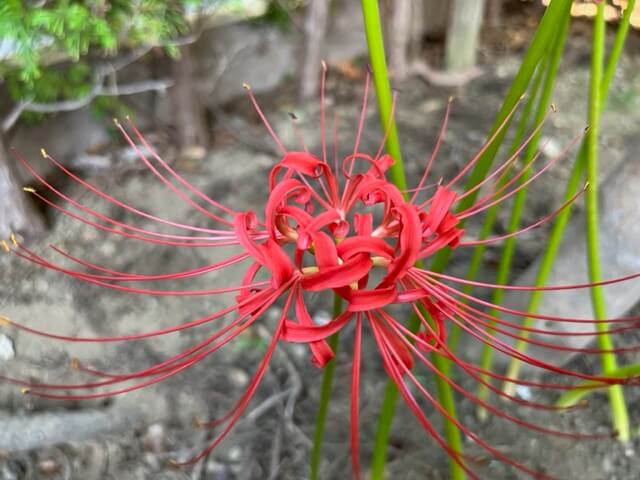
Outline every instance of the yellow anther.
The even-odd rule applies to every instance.
[[[307,267],[303,267],[301,270],[303,274],[310,274],[319,272],[319,267],[315,266],[311,266]]]
[[[7,326],[11,324],[11,320],[7,317],[2,315],[0,315],[0,325],[3,326]]]
[[[550,107],[553,112],[556,113],[558,111],[557,107],[553,102]]]
[[[373,266],[380,267],[385,267],[389,265],[390,261],[390,260],[381,256],[375,256],[371,258]]]
[[[79,370],[80,368],[80,361],[76,358],[72,358],[70,364],[71,369],[75,370]]]
[[[13,233],[10,234],[10,239],[14,246],[17,247],[18,245],[18,241],[16,235]]]
[[[448,101],[448,103],[452,103],[454,100],[454,96],[449,96]]]
[[[30,393],[31,390],[28,388],[24,387],[22,388],[21,389],[21,393],[25,395]]]
[[[0,241],[0,244],[5,253],[9,253],[11,250],[9,246],[5,240],[1,240],[3,241]]]
[[[32,187],[23,187],[23,191],[31,193],[36,193],[36,190]]]
[[[251,90],[251,86],[247,83],[243,83],[242,86],[245,90]]]
[[[40,152],[43,158],[47,158],[48,155],[45,149],[41,147]]]
[[[114,117],[113,119],[112,119],[115,126],[119,128],[121,127],[121,125],[118,119]]]

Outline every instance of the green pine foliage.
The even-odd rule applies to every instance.
[[[0,45],[9,55],[0,59],[0,77],[12,99],[18,100],[27,98],[39,102],[46,102],[79,97],[87,93],[93,82],[91,61],[109,58],[121,51],[143,46],[162,46],[171,54],[176,55],[177,49],[171,41],[187,32],[188,26],[185,16],[188,8],[199,6],[200,0],[0,0]]]

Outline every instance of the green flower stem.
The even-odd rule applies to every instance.
[[[547,9],[536,31],[518,72],[515,77],[490,132],[490,137],[505,120],[525,92],[540,61],[548,55],[556,32],[556,26],[565,19],[569,12],[573,0],[553,0]],[[479,160],[474,168],[468,181],[466,190],[472,188],[485,178],[502,143],[508,129],[506,125]],[[443,249],[435,257],[430,269],[437,272],[443,272],[449,261],[452,251],[448,249]],[[460,211],[468,208],[477,200],[478,191],[459,202],[458,207]]]
[[[536,72],[531,89],[530,94],[512,144],[511,155],[515,152],[522,142],[529,123],[542,81],[546,67],[541,64]],[[467,280],[475,280],[481,266],[487,246],[486,244],[481,244],[475,247],[466,277]],[[494,224],[503,205],[499,203],[488,209],[479,238],[484,241],[493,231]],[[480,367],[485,370],[491,369],[493,352],[489,345],[485,345],[482,350],[480,360]],[[486,385],[478,384],[477,396],[484,401],[488,400],[490,389]],[[488,417],[486,408],[477,406],[477,417],[484,422]],[[503,276],[502,270],[511,264],[501,259],[497,275],[500,280]],[[456,324],[456,337],[449,340],[450,348],[457,348],[457,337],[460,327]],[[475,288],[471,285],[465,285],[463,290],[465,294],[471,294]],[[486,382],[492,382],[491,376],[481,373],[481,378]],[[510,179],[506,175],[497,188],[502,188]],[[494,303],[502,301],[502,295],[495,294],[492,300]],[[486,330],[493,333],[492,327],[494,322],[489,322],[491,326]],[[490,314],[497,315],[495,310]],[[467,303],[466,299],[462,300]]]
[[[546,284],[572,211],[572,205],[570,205],[557,216],[551,231],[536,278],[535,285],[542,286]],[[602,104],[606,103],[609,90],[629,30],[631,14],[635,6],[636,0],[630,0],[618,28],[601,84],[601,92]],[[586,143],[583,142],[567,183],[563,202],[572,198],[581,186],[586,162]],[[531,296],[527,312],[532,313],[537,311],[543,296],[544,291],[534,291]],[[506,373],[509,378],[518,379],[522,364],[518,359],[512,359]],[[524,338],[515,345],[515,349],[520,352],[526,352],[529,331],[523,330],[518,334]],[[507,393],[514,394],[515,382],[506,382],[502,389]],[[522,322],[525,329],[534,326],[535,319],[528,317]]]
[[[523,111],[521,118],[509,151],[513,156],[524,139],[525,132],[532,112],[534,103],[542,79],[543,68],[538,68],[535,74],[528,100]],[[479,244],[474,248],[465,279],[470,280],[475,280],[478,274],[483,261],[487,246],[486,244]],[[494,226],[502,207],[502,203],[498,203],[487,210],[486,214],[479,237],[480,241],[486,239],[493,231]],[[460,326],[456,324],[452,326],[448,334],[448,347],[452,352],[456,351],[461,330]],[[509,179],[509,175],[505,173],[504,177],[496,187],[496,191],[505,186]],[[463,294],[470,295],[474,289],[473,285],[463,285]],[[466,299],[462,297],[461,302],[467,303]],[[509,166],[509,171],[513,168]]]
[[[557,216],[552,228],[543,257],[536,277],[535,286],[545,285],[552,268],[569,220],[572,206],[570,204]],[[570,200],[581,185],[584,172],[584,142],[566,185],[564,200]],[[513,357],[507,368],[506,376],[514,380],[518,378],[523,362]],[[532,292],[527,310],[529,314],[537,311],[543,296],[543,291],[537,290]],[[522,338],[515,344],[514,349],[519,352],[525,352],[528,346],[527,340],[531,332],[527,330],[522,330],[517,333]],[[513,395],[515,391],[516,383],[507,381],[502,388],[505,393]],[[532,328],[536,322],[534,318],[528,317],[523,320],[523,328]]]
[[[386,62],[378,2],[377,0],[361,0],[367,40],[382,128],[387,133],[386,152],[396,160],[390,171],[393,182],[402,191],[407,191],[407,184],[395,122],[392,116],[392,106],[393,102]],[[398,394],[397,387],[389,380],[381,409],[373,454],[372,480],[380,480],[384,478],[387,446],[393,420]],[[454,398],[450,385],[436,375],[438,399],[445,410],[452,418],[456,418]],[[448,445],[453,451],[462,453],[462,441],[460,433],[454,423],[445,419],[445,437]],[[457,462],[451,460],[451,479],[456,480],[463,480],[465,476],[464,471]],[[412,316],[408,323],[408,328],[415,333],[421,324],[416,316]],[[437,368],[446,368],[445,359],[435,354],[433,360]]]
[[[598,206],[598,145],[602,99],[601,84],[603,76],[603,68],[606,26],[604,18],[604,4],[600,3],[598,8],[594,23],[589,111],[589,119],[590,129],[587,136],[587,179],[589,183],[589,187],[586,192],[586,220],[587,250],[590,282],[600,282],[602,277],[599,253]],[[628,412],[623,390],[621,385],[615,385],[608,388],[613,424],[618,433],[618,438],[624,442],[629,440],[630,434]],[[591,288],[592,305],[596,319],[607,319],[606,303],[602,286],[595,286]],[[601,349],[606,350],[613,350],[613,341],[607,333],[608,328],[605,323],[598,323],[598,342]],[[614,353],[601,353],[602,371],[611,371],[617,369],[617,361]]]
[[[591,380],[582,382],[575,387],[575,389],[568,391],[564,394],[556,401],[555,405],[564,408],[569,408],[578,404],[587,395],[593,392],[610,387],[610,384],[600,382]],[[609,378],[632,378],[640,375],[640,364],[633,364],[623,366],[611,371],[606,371],[602,374]]]
[[[310,466],[310,480],[318,480],[319,467],[321,458],[321,451],[325,427],[329,404],[331,397],[331,393],[336,361],[335,357],[325,366],[323,377],[319,402],[318,412],[316,418],[316,424]],[[342,298],[337,295],[334,295],[333,318],[339,316],[342,310]],[[340,333],[336,333],[327,340],[329,345],[336,355]]]
[[[387,153],[396,161],[390,169],[390,173],[394,184],[402,191],[407,191],[407,185],[395,120],[392,116],[392,110],[393,100],[386,61],[378,1],[374,0],[362,0],[362,9],[364,20],[366,36],[372,70],[382,129],[388,135],[385,146]]]
[[[527,107],[535,102],[535,92],[538,86],[536,81],[543,76],[542,72],[546,71],[544,85],[537,105],[537,109],[534,119],[533,126],[538,127],[544,120],[547,115],[558,71],[567,37],[571,16],[567,16],[558,32],[554,44],[552,57],[540,67],[540,75],[534,81],[530,103]],[[508,282],[516,247],[517,237],[515,236],[506,239],[503,245],[495,284],[502,285]],[[517,192],[513,204],[507,232],[515,232],[520,228],[522,216],[527,197],[528,189],[524,188]],[[531,139],[526,149],[523,162],[527,166],[534,158],[537,152],[541,134],[540,130]],[[487,344],[483,349],[481,356],[481,368],[485,370],[491,370],[494,352],[494,348]],[[495,305],[501,305],[504,297],[504,290],[498,289],[493,291],[491,302]],[[486,400],[490,391],[487,386],[479,384],[478,397]],[[520,179],[521,184],[525,183],[531,176],[534,168],[530,166]],[[493,335],[495,322],[490,319],[487,331]],[[487,411],[479,407],[478,414],[480,419],[485,419]],[[497,309],[492,309],[488,314],[497,317],[501,315]],[[490,382],[491,378],[484,374],[484,380]]]

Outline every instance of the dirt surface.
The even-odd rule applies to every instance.
[[[52,401],[22,395],[17,387],[0,383],[0,411],[13,421],[0,420],[2,451],[20,443],[22,450],[0,453],[0,480],[47,479],[193,479],[306,479],[322,372],[310,365],[307,349],[281,344],[244,418],[216,450],[188,469],[171,467],[169,460],[185,461],[203,448],[214,433],[194,427],[194,419],[214,419],[233,406],[247,386],[270,338],[278,312],[272,310],[257,327],[228,347],[190,369],[155,386],[106,400]],[[79,336],[118,335],[168,326],[203,316],[229,303],[229,296],[169,297],[138,296],[87,285],[5,254],[0,257],[4,281],[0,297],[0,313],[36,328]],[[480,146],[518,64],[518,55],[506,55],[486,69],[486,74],[459,91],[436,90],[415,79],[398,86],[401,92],[397,113],[410,178],[415,179],[433,147],[448,96],[456,96],[449,128],[433,177],[451,178]],[[261,210],[264,204],[267,172],[276,160],[273,145],[246,100],[240,100],[215,113],[215,143],[203,162],[176,159],[175,168],[202,191],[232,208]],[[640,473],[639,440],[623,445],[614,440],[576,441],[533,432],[496,418],[480,424],[473,403],[460,402],[460,420],[506,455],[560,479],[635,480]],[[87,378],[71,368],[73,358],[107,371],[127,372],[158,362],[197,342],[209,327],[143,341],[108,344],[67,343],[44,339],[6,327],[15,356],[0,363],[4,373],[43,381],[66,382]],[[220,259],[232,252],[171,248],[127,240],[100,232],[50,210],[51,232],[33,249],[50,258],[61,258],[46,246],[52,243],[79,257],[119,270],[150,274],[188,269]],[[602,152],[603,176],[636,149],[640,111],[640,61],[629,55],[624,59],[603,123]],[[388,479],[446,479],[447,458],[400,401],[391,441]],[[583,36],[577,31],[559,76],[555,99],[558,109],[546,131],[550,156],[584,128],[588,65]],[[350,355],[353,331],[348,329],[342,336],[323,454],[322,479],[350,478],[349,428]],[[88,180],[120,199],[186,224],[208,225],[202,215],[178,200],[147,171],[125,168]],[[610,425],[606,396],[595,394],[585,409],[563,414],[543,413],[496,401],[499,408],[540,426],[562,430],[607,433]],[[379,405],[386,379],[373,338],[365,336],[361,393],[362,464],[368,466]],[[259,99],[287,145],[297,143],[286,112],[294,111],[299,118],[299,129],[313,151],[319,150],[318,106],[295,106],[292,85]],[[362,82],[334,74],[329,83],[328,105],[339,113],[339,151],[347,152],[356,127]],[[568,158],[533,188],[525,219],[534,220],[558,204],[572,158]],[[155,225],[109,205],[59,175],[51,180],[68,195],[117,218],[145,228]],[[482,479],[513,479],[525,477],[492,457],[468,436],[464,443]],[[168,283],[165,287],[195,290],[239,283],[243,268],[232,267],[220,273]],[[516,267],[525,268],[542,248],[547,229],[541,227],[519,241]],[[374,152],[381,137],[373,107],[367,118],[362,150]],[[640,389],[627,388],[633,426],[640,421]],[[500,249],[489,248],[483,274],[490,279]],[[570,367],[591,372],[599,365],[594,359],[577,358]],[[325,317],[329,299],[318,296],[311,305],[315,315]],[[469,250],[456,255],[450,272],[462,274]],[[553,402],[553,394],[521,391],[539,402]],[[442,422],[434,407],[425,402],[424,410],[437,427]],[[637,334],[616,339],[622,345],[637,345]],[[424,386],[434,392],[433,380],[423,371]],[[461,385],[474,388],[468,378],[458,372]],[[623,362],[638,362],[637,355],[627,354]],[[539,380],[554,382],[563,380],[547,375]],[[506,215],[496,229],[504,231]],[[468,234],[473,235],[478,226],[470,225]]]

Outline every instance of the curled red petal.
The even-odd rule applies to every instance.
[[[341,258],[346,259],[358,254],[364,253],[381,256],[389,259],[393,258],[394,253],[394,249],[387,243],[383,239],[369,236],[359,235],[357,236],[349,237],[338,244],[337,249],[337,253]]]
[[[346,311],[330,322],[324,325],[312,326],[301,325],[292,321],[287,320],[281,337],[283,340],[295,343],[306,343],[324,340],[340,330],[346,325],[353,315],[351,312]]]
[[[373,264],[372,260],[367,255],[361,254],[354,257],[344,262],[342,265],[326,268],[317,273],[309,274],[302,277],[301,284],[304,289],[311,291],[319,291],[329,289],[333,289],[348,286],[359,280],[368,274]]]
[[[378,308],[381,308],[394,302],[397,296],[397,293],[395,285],[384,288],[382,288],[359,290],[352,290],[348,297],[349,304],[348,311],[357,312],[367,311]]]
[[[319,368],[323,368],[329,361],[333,359],[335,355],[328,343],[324,340],[314,341],[309,343],[309,346],[312,352],[312,363]],[[311,317],[305,304],[303,295],[301,290],[298,289],[295,306],[297,318],[301,326],[314,327],[315,325]]]

